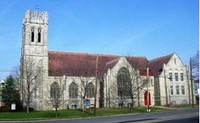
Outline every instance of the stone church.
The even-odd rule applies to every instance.
[[[191,97],[191,91],[188,80],[186,67],[176,53],[174,53],[161,57],[156,58],[152,60],[148,60],[146,57],[110,55],[101,54],[79,53],[71,52],[49,51],[48,48],[48,13],[44,12],[27,10],[23,19],[21,62],[21,83],[24,83],[20,86],[23,101],[25,102],[27,95],[24,93],[30,92],[30,107],[34,108],[37,110],[51,110],[55,104],[55,97],[59,102],[59,108],[62,109],[73,108],[92,107],[96,104],[97,107],[117,107],[140,106],[148,106],[174,104],[186,104],[190,103]],[[29,87],[29,90],[24,89],[24,87]],[[28,86],[28,82],[31,84]]]

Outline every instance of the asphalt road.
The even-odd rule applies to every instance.
[[[193,116],[195,117],[184,118],[171,120],[163,121],[157,123],[199,123],[199,116]]]
[[[116,116],[100,117],[86,118],[74,119],[70,119],[52,120],[35,121],[27,122],[30,123],[199,123],[199,108],[194,108],[192,109],[173,110],[172,110],[161,112],[157,112],[151,113],[153,112],[148,113],[138,114],[133,114]],[[10,122],[8,123],[12,123],[14,122]],[[23,123],[25,123],[24,121]]]
[[[163,123],[175,123],[173,122],[180,123],[198,123],[199,121],[199,108],[195,108],[193,109],[175,110],[166,111],[162,112],[140,114],[136,114],[119,116],[100,117],[91,118],[77,119],[53,121],[41,121],[41,123],[154,123],[158,122]]]

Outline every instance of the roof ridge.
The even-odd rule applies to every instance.
[[[113,63],[121,59],[120,58],[119,56],[118,58],[116,58],[107,62],[106,65],[112,64]]]
[[[100,54],[96,53],[98,54],[93,53],[81,52],[72,52],[58,51],[47,51],[51,53],[55,53],[68,54],[73,54],[77,55],[75,54],[85,55],[98,56],[107,56],[110,57],[108,56],[117,57],[122,57],[120,55],[106,54]]]
[[[165,58],[170,57],[174,55],[174,53],[167,55],[158,57],[151,60],[148,61],[150,62],[158,60]]]
[[[147,59],[147,57],[145,56],[125,56],[123,57],[127,57],[130,58],[128,57],[133,58],[143,58]]]
[[[83,52],[71,52],[59,51],[55,51],[51,50],[53,51],[49,51],[47,52],[54,53],[68,54],[79,54],[86,55],[99,56],[106,56],[110,57],[108,56],[115,57],[119,57],[132,58],[143,58],[147,59],[147,57],[143,56],[126,56],[122,55],[108,54],[102,54],[96,53],[98,54],[93,53]]]

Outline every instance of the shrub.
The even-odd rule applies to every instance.
[[[0,112],[9,112],[10,110],[11,109],[7,106],[3,106],[1,107],[0,108]]]

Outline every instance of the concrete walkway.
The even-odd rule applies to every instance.
[[[174,110],[178,110],[182,108],[179,108],[171,107],[159,106],[153,106],[155,107],[165,109]]]

